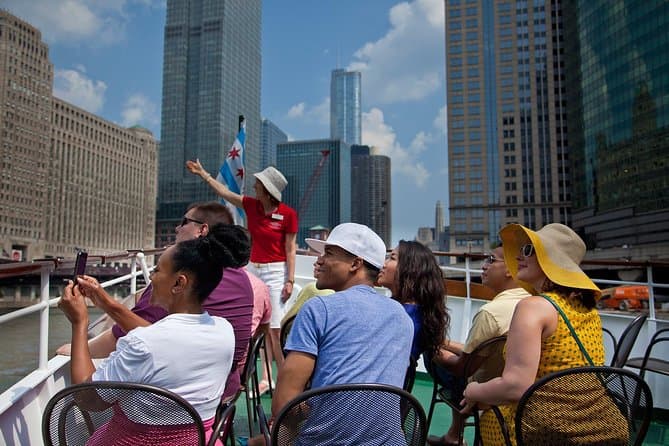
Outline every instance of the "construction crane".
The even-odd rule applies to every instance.
[[[315,187],[322,172],[325,163],[330,153],[330,150],[321,150],[321,157],[310,178],[302,198],[300,201],[298,208],[298,214],[300,217],[303,216],[307,209],[314,191]]]

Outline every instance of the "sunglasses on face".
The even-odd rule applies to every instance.
[[[520,248],[520,254],[525,258],[533,256],[535,252],[534,246],[531,244],[526,244]]]
[[[483,263],[485,264],[489,264],[490,265],[496,262],[505,262],[503,261],[505,260],[496,258],[494,255],[489,255],[483,259]]]
[[[197,220],[184,216],[179,226],[184,227],[182,226],[186,226],[189,222],[192,222],[198,224],[204,224],[204,222]]]

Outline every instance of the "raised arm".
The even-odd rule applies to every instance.
[[[70,280],[58,304],[71,323],[72,327],[71,352],[72,353],[71,364],[71,380],[72,384],[78,384],[84,382],[89,381],[95,369],[88,347],[87,331],[89,319],[88,312],[83,296],[76,286]]]
[[[126,332],[138,327],[152,325],[146,320],[134,313],[124,305],[109,296],[96,279],[90,276],[83,275],[77,278],[79,287],[83,295],[91,299],[95,306],[103,310]]]
[[[194,161],[190,160],[186,161],[186,167],[190,173],[200,176],[214,191],[218,195],[235,206],[240,208],[243,207],[242,200],[242,196],[229,190],[227,186],[213,178],[204,168],[198,158]]]

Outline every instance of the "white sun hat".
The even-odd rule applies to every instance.
[[[282,198],[282,191],[284,190],[288,183],[283,174],[277,169],[271,166],[266,168],[263,171],[253,174],[262,184],[270,195],[280,202]]]
[[[361,258],[375,267],[380,269],[385,261],[386,247],[384,242],[375,232],[365,225],[354,223],[344,223],[335,227],[330,233],[326,240],[308,238],[304,240],[310,247],[320,254],[324,252],[325,246],[329,245],[339,247],[352,254]]]

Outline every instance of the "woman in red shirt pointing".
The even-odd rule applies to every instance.
[[[223,184],[215,179],[204,169],[199,160],[187,161],[186,166],[191,173],[198,175],[221,197],[235,206],[243,208],[246,214],[248,229],[252,238],[251,256],[247,269],[260,278],[269,287],[272,307],[272,315],[270,325],[270,348],[279,367],[282,363],[283,356],[279,340],[280,323],[285,313],[285,302],[291,295],[294,283],[296,247],[296,236],[298,228],[297,214],[293,209],[281,202],[282,192],[288,183],[285,177],[275,167],[269,167],[254,175],[256,179],[254,186],[256,198],[240,195],[231,191]]]

